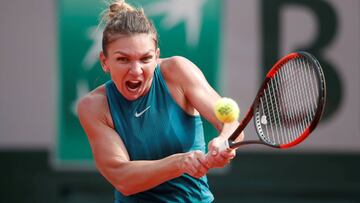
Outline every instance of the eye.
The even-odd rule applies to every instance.
[[[126,63],[130,60],[126,57],[116,57],[116,61],[122,63]]]
[[[151,62],[151,61],[153,57],[154,56],[144,56],[146,57],[141,58],[141,60],[143,63],[147,63]]]

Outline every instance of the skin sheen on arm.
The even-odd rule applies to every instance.
[[[160,160],[148,161],[130,161],[129,156],[123,142],[117,133],[113,128],[105,94],[104,85],[86,96],[78,103],[78,113],[80,121],[88,137],[97,167],[101,173],[114,187],[125,195],[129,195],[144,191],[154,187],[166,181],[177,177],[184,173],[197,177],[203,176],[207,171],[201,164],[199,160],[205,161],[203,155],[198,151],[173,155]],[[193,162],[199,162],[196,164]]]
[[[193,109],[193,111],[197,111],[204,117],[220,132],[220,136],[226,136],[230,134],[225,132],[233,131],[236,127],[238,123],[237,121],[230,123],[224,124],[217,119],[214,112],[215,102],[222,97],[210,86],[205,77],[201,71],[197,66],[187,59],[183,57],[176,56],[168,59],[163,60],[162,65],[168,71],[162,71],[165,73],[165,77],[170,90],[174,87],[179,87],[182,89],[176,92],[181,92],[182,96],[180,94],[171,92],[177,102],[187,111],[187,109]],[[184,104],[186,102],[179,102],[183,96],[188,102],[186,107]]]
[[[218,137],[213,140],[209,143],[209,151],[212,155],[211,160],[212,164],[208,167],[224,167],[235,155],[235,150],[222,153],[218,153],[217,146],[224,140],[228,138],[238,125],[238,120],[231,123],[222,123],[215,117],[214,109],[216,101],[222,97],[210,86],[200,69],[190,61],[182,57],[176,56],[163,61],[165,68],[170,70],[165,71],[165,77],[167,81],[170,91],[172,86],[181,87],[181,91],[176,91],[181,93],[184,95],[173,93],[175,100],[179,101],[178,97],[184,97],[188,101],[188,105],[182,109],[193,109],[198,112],[206,119],[220,132]],[[244,136],[242,132],[237,140],[242,140]]]

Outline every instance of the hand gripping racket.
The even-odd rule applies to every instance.
[[[315,129],[321,117],[324,110],[326,95],[326,90],[324,74],[319,63],[315,57],[306,52],[298,52],[287,55],[278,61],[267,74],[251,106],[246,115],[237,128],[228,139],[220,147],[220,151],[227,149],[234,149],[242,145],[253,144],[262,144],[276,148],[287,148],[295,146],[307,138],[310,133]],[[238,142],[235,141],[250,121],[253,116],[256,130],[259,140],[246,140]]]

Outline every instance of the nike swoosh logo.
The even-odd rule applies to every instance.
[[[142,111],[140,113],[136,112],[135,113],[135,117],[139,117],[147,111],[151,106],[149,106]]]

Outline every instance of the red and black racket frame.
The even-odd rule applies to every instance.
[[[228,139],[229,149],[235,149],[242,145],[253,144],[261,144],[269,146],[275,148],[279,148],[283,149],[292,147],[300,143],[309,136],[310,133],[315,129],[321,118],[325,107],[326,93],[326,86],[324,74],[320,64],[316,58],[310,54],[303,51],[299,51],[287,55],[278,61],[270,70],[267,74],[250,108],[241,122],[235,131],[231,135]],[[305,129],[303,133],[290,143],[278,145],[279,144],[270,144],[265,141],[260,135],[258,140],[253,140],[235,141],[236,139],[245,128],[252,118],[255,110],[259,103],[260,99],[263,95],[264,90],[273,77],[277,74],[278,70],[288,61],[300,57],[307,58],[310,63],[314,63],[316,70],[318,79],[319,91],[319,97],[317,103],[318,108],[312,121],[310,125]],[[257,129],[255,130],[259,133]]]

